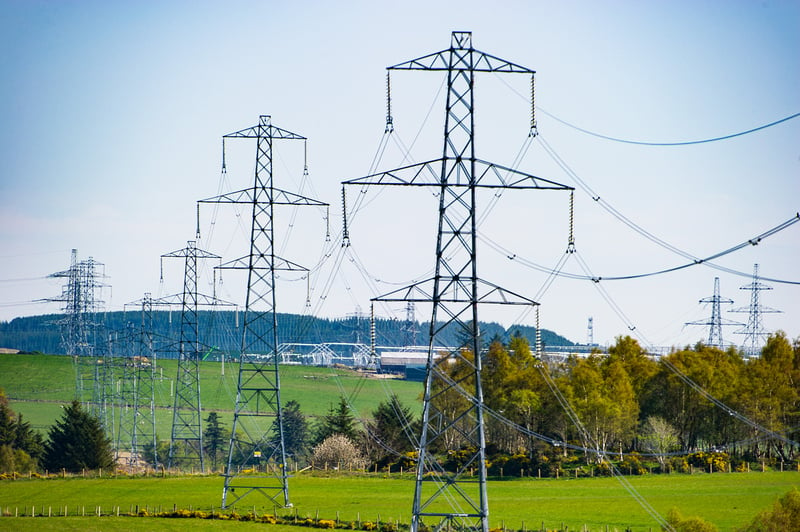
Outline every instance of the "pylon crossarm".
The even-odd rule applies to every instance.
[[[478,187],[500,188],[535,189],[574,190],[573,187],[504,166],[479,159],[475,159],[476,166],[475,170],[476,176],[475,180]],[[493,178],[497,180],[496,184],[488,184],[483,181],[489,178]]]
[[[535,71],[528,68],[472,48],[449,48],[449,49],[433,53],[388,67],[387,70],[416,70],[449,71],[497,72],[514,73],[535,74]],[[456,56],[452,64],[449,59],[452,51]]]
[[[264,201],[263,195],[264,189],[250,187],[245,189],[199,200],[198,203],[252,203],[257,200]],[[275,205],[296,205],[319,206],[327,206],[330,204],[300,195],[285,191],[272,187],[271,192],[273,196],[271,203]]]
[[[229,134],[223,135],[223,138],[268,138],[275,139],[298,140],[308,140],[303,136],[275,126],[269,125],[267,126],[259,125],[246,128]]]
[[[251,269],[258,270],[265,270],[267,271],[271,269],[283,271],[293,271],[308,272],[309,270],[302,266],[285,259],[275,256],[274,259],[275,262],[272,268],[266,264],[260,266],[254,263]],[[251,268],[249,255],[226,262],[214,268],[218,269],[249,269]]]
[[[388,171],[344,181],[343,185],[393,185],[398,186],[465,187],[515,189],[536,189],[575,190],[573,187],[500,165],[479,159],[474,159],[474,170],[467,166],[471,159],[446,157],[401,167]],[[442,179],[442,168],[443,162],[446,167],[445,180]],[[475,179],[469,179],[473,174]]]

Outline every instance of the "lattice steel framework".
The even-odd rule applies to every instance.
[[[66,278],[68,283],[62,288],[62,295],[49,300],[64,303],[62,309],[66,317],[58,321],[61,331],[61,342],[66,354],[73,357],[76,378],[75,385],[75,399],[89,406],[90,411],[96,415],[102,391],[102,382],[100,378],[100,369],[94,360],[97,331],[100,325],[95,318],[103,303],[97,296],[97,290],[104,286],[98,279],[97,268],[103,265],[91,257],[79,262],[77,249],[72,249],[69,269],[48,275],[52,278]]]
[[[745,326],[733,334],[740,334],[745,336],[744,340],[742,344],[742,349],[748,357],[755,357],[760,356],[761,349],[769,333],[763,323],[762,313],[778,313],[782,311],[765,306],[760,303],[760,291],[772,290],[772,287],[760,281],[759,276],[759,265],[755,263],[754,268],[753,279],[751,283],[740,287],[741,290],[751,290],[750,306],[730,310],[736,312],[748,313],[748,320]]]
[[[307,140],[302,136],[272,125],[270,115],[261,115],[257,125],[226,135],[222,138],[256,139],[256,168],[252,187],[202,200],[198,203],[248,204],[252,206],[252,219],[249,254],[220,266],[220,268],[247,270],[247,293],[242,329],[242,338],[236,403],[226,466],[222,503],[223,508],[229,507],[253,491],[259,492],[280,506],[290,506],[280,393],[278,338],[275,281],[275,271],[308,271],[302,267],[275,254],[274,235],[274,210],[276,206],[328,206],[322,202],[273,187],[273,140]],[[241,469],[252,470],[255,474],[241,475]]]
[[[221,259],[218,255],[197,248],[195,241],[188,241],[187,247],[161,256],[163,258],[185,258],[185,264],[181,319],[178,367],[175,388],[172,431],[168,461],[168,467],[172,467],[179,459],[184,464],[198,464],[201,471],[205,471],[205,466],[201,420],[201,403],[200,396],[199,363],[201,356],[199,336],[198,317],[197,264],[199,259]]]
[[[726,298],[722,298],[720,294],[720,286],[719,277],[714,277],[714,292],[712,296],[699,300],[700,303],[710,303],[712,306],[712,313],[710,317],[705,319],[686,323],[686,325],[701,325],[709,327],[709,332],[707,345],[724,349],[725,345],[723,339],[722,330],[723,326],[735,325],[742,326],[745,324],[722,318],[721,309],[721,304],[732,304],[733,300]]]
[[[434,277],[375,299],[385,301],[425,302],[432,305],[429,346],[418,464],[413,505],[412,532],[427,528],[489,531],[486,479],[483,394],[481,380],[481,347],[478,313],[479,304],[534,305],[538,303],[479,278],[477,268],[477,220],[478,192],[482,189],[534,189],[573,190],[567,186],[475,158],[474,134],[474,80],[477,72],[530,74],[532,83],[534,71],[473,49],[470,32],[453,32],[449,49],[392,66],[388,70],[420,70],[445,72],[447,76],[447,94],[443,154],[442,158],[348,181],[343,184],[422,186],[438,188],[439,216]],[[454,472],[446,471],[437,451],[457,441],[465,457]],[[466,341],[459,349],[446,348],[439,334],[452,325],[457,326]],[[455,377],[450,369],[453,363],[462,368]],[[535,134],[535,122],[532,117],[530,134]]]
[[[129,468],[137,468],[143,464],[143,454],[146,447],[151,447],[153,455],[153,466],[157,468],[160,464],[157,447],[157,438],[155,414],[155,390],[154,386],[157,359],[154,347],[153,318],[153,300],[150,293],[145,293],[143,298],[130,304],[141,306],[141,322],[137,330],[131,330],[128,339],[129,351],[123,361],[121,391],[117,453],[129,452],[126,462]]]

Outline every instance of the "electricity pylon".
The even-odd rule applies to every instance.
[[[69,269],[51,274],[47,277],[67,279],[67,284],[63,287],[61,296],[49,300],[64,303],[63,310],[65,317],[58,321],[61,331],[61,342],[66,354],[73,357],[76,378],[75,385],[75,399],[89,406],[90,413],[97,414],[101,393],[100,369],[93,359],[95,352],[96,334],[100,324],[96,320],[96,315],[102,305],[102,301],[97,296],[97,290],[105,285],[97,280],[97,268],[102,265],[90,257],[86,260],[78,261],[76,249],[72,249]]]
[[[185,258],[184,285],[181,301],[182,307],[178,367],[175,388],[172,431],[168,462],[170,468],[179,458],[182,462],[199,463],[200,471],[205,471],[202,427],[201,426],[201,408],[199,370],[199,362],[201,357],[198,320],[197,259],[221,259],[218,255],[196,248],[196,241],[188,241],[187,247],[161,256],[163,258]]]
[[[698,302],[703,303],[711,303],[712,307],[712,313],[710,317],[700,321],[687,322],[686,325],[698,325],[709,326],[709,333],[707,345],[724,349],[725,345],[723,339],[722,330],[722,326],[733,325],[741,326],[745,324],[722,318],[721,311],[721,303],[732,304],[733,300],[721,297],[719,278],[715,276],[714,281],[714,292],[713,296],[703,298]]]
[[[481,345],[478,310],[480,304],[535,305],[539,303],[481,279],[477,270],[477,218],[478,192],[482,189],[537,189],[574,190],[567,186],[475,158],[474,136],[474,79],[477,72],[530,74],[532,87],[534,71],[473,49],[470,32],[453,32],[449,49],[391,66],[388,70],[420,70],[446,72],[447,92],[443,154],[442,158],[347,181],[343,184],[369,185],[430,186],[438,189],[439,216],[434,277],[374,299],[385,301],[422,302],[432,304],[430,335],[418,464],[416,477],[411,530],[415,532],[423,528],[489,531],[487,490],[483,392],[481,381]],[[465,458],[454,471],[446,471],[435,451],[448,441],[459,441]],[[453,323],[465,340],[460,348],[447,350],[440,334]],[[454,376],[450,368],[455,364],[464,369]],[[442,408],[444,397],[449,401],[450,409]],[[535,134],[535,121],[532,114],[531,135]]]
[[[328,206],[324,203],[273,187],[273,140],[307,140],[302,136],[271,125],[271,116],[261,115],[258,125],[226,135],[222,138],[239,138],[256,139],[256,168],[252,187],[199,201],[205,203],[247,204],[252,206],[252,221],[249,254],[219,266],[224,269],[242,269],[248,272],[247,292],[243,323],[237,395],[225,472],[222,507],[227,508],[253,491],[261,492],[275,504],[290,507],[287,467],[280,394],[278,339],[275,281],[277,271],[309,271],[275,254],[274,237],[274,211],[276,206]],[[238,470],[254,470],[253,475],[241,476]]]
[[[746,336],[742,344],[742,349],[748,357],[758,357],[762,346],[765,342],[765,338],[769,333],[764,326],[762,316],[765,313],[779,313],[782,311],[761,305],[759,293],[766,290],[772,290],[771,286],[765,284],[759,280],[759,265],[755,263],[754,268],[753,279],[751,283],[740,287],[741,290],[751,290],[750,306],[730,310],[733,312],[744,312],[748,313],[748,320],[746,325],[740,330],[734,333]]]
[[[155,413],[155,375],[157,359],[153,341],[153,300],[150,293],[145,293],[143,298],[129,304],[141,306],[141,322],[138,330],[131,333],[130,338],[131,350],[124,363],[122,388],[123,392],[122,397],[123,401],[120,405],[120,418],[117,451],[126,450],[130,452],[127,463],[130,468],[136,468],[141,465],[143,452],[146,446],[152,446],[153,466],[158,467],[160,463],[158,455]]]

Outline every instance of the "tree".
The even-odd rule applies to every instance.
[[[658,454],[657,459],[663,469],[666,461],[665,454],[678,448],[679,444],[678,433],[665,419],[657,416],[651,416],[647,418],[643,427],[640,442],[643,449],[649,452]]]
[[[104,468],[108,469],[114,467],[114,457],[111,440],[106,436],[100,423],[99,419],[84,411],[79,402],[76,400],[64,408],[63,416],[55,425],[50,428],[44,454],[44,467],[49,470],[57,471],[62,469],[72,472],[79,472],[85,469],[92,470]]]
[[[341,467],[346,468],[363,469],[366,465],[366,461],[363,457],[358,449],[350,439],[342,434],[333,434],[315,447],[313,455],[313,461],[316,467],[329,468],[336,468]]]
[[[397,396],[393,394],[388,401],[382,401],[372,413],[372,420],[368,423],[369,428],[367,438],[370,441],[375,443],[375,461],[380,461],[412,450],[416,447],[413,442],[418,433],[418,429],[415,425],[413,415],[408,407],[404,406],[400,401]]]
[[[229,432],[223,425],[216,412],[210,412],[206,419],[206,426],[203,433],[204,450],[211,459],[212,470],[217,470],[218,459],[223,455],[228,443],[229,437]]]
[[[633,436],[638,418],[639,408],[630,379],[620,360],[611,357],[601,360],[597,355],[575,361],[566,381],[566,396],[575,412],[588,434],[581,435],[584,446],[605,452],[615,444],[621,445],[626,444]]]
[[[295,457],[295,459],[301,459],[306,457],[308,452],[309,438],[309,426],[305,416],[302,412],[300,405],[297,401],[292,400],[287,402],[282,409],[282,416],[284,440],[284,446],[286,454]],[[277,445],[279,436],[277,423],[273,429],[273,440]]]
[[[774,335],[770,335],[760,357],[748,363],[741,392],[744,398],[745,412],[750,418],[773,432],[778,432],[797,425],[800,420],[800,371],[796,369],[795,352],[784,333],[780,331]],[[770,453],[773,449],[782,459],[789,460],[791,450],[778,440],[772,440],[767,442],[765,451]]]
[[[0,389],[0,473],[35,471],[38,467],[38,463],[43,453],[43,437],[37,432],[32,430],[29,423],[24,421],[21,414],[16,415],[11,409],[4,392]]]
[[[314,439],[314,444],[318,445],[331,436],[335,434],[340,434],[346,437],[352,441],[356,441],[358,437],[358,431],[356,427],[356,420],[351,412],[350,407],[347,401],[344,397],[340,397],[339,403],[335,408],[332,405],[328,413],[317,427]]]

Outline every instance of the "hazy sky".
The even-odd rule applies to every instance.
[[[155,297],[181,291],[184,267],[176,258],[164,262],[164,282],[160,282],[159,255],[182,248],[195,237],[197,200],[251,185],[256,145],[242,139],[226,143],[227,176],[221,176],[221,135],[257,124],[259,115],[271,115],[275,125],[307,137],[308,180],[303,179],[304,150],[302,142],[275,142],[275,185],[331,203],[329,224],[323,208],[282,208],[277,215],[279,254],[311,269],[310,279],[285,275],[278,287],[278,310],[302,313],[308,297],[312,311],[328,317],[369,310],[369,298],[426,277],[433,268],[437,202],[431,191],[394,188],[347,189],[351,249],[341,253],[341,181],[442,156],[443,74],[428,72],[392,73],[392,111],[395,129],[381,157],[372,165],[384,134],[386,107],[385,67],[449,47],[451,31],[472,31],[474,48],[536,70],[537,139],[526,144],[530,117],[529,80],[526,76],[483,74],[476,80],[476,148],[478,157],[576,187],[574,233],[577,253],[567,258],[564,273],[605,277],[641,274],[684,264],[688,260],[639,235],[591,198],[597,196],[640,227],[682,251],[703,258],[737,245],[795,216],[800,207],[800,118],[730,140],[685,146],[647,146],[603,140],[569,127],[549,116],[604,135],[637,141],[674,142],[711,138],[747,130],[800,112],[800,3],[795,1],[553,2],[250,2],[0,1],[0,112],[0,319],[59,311],[59,304],[34,302],[60,294],[62,281],[45,276],[68,268],[71,248],[106,265],[105,309],[118,310],[150,291]],[[560,276],[544,291],[547,276],[529,265],[554,268],[565,253],[569,228],[568,193],[524,191],[482,196],[480,277],[541,301],[541,325],[582,343],[587,340],[587,319],[593,317],[595,342],[606,343],[635,326],[635,334],[648,345],[681,345],[707,338],[707,328],[683,325],[712,315],[698,300],[712,295],[715,275],[720,277],[722,296],[736,301],[722,310],[750,305],[749,278],[701,266],[637,280],[592,282]],[[762,276],[787,281],[759,293],[762,304],[784,312],[764,315],[765,327],[800,336],[800,222],[760,243],[716,260],[720,266],[748,274],[758,262]],[[229,260],[244,254],[250,214],[244,209],[202,207],[198,246]],[[217,295],[230,300],[241,298],[242,275],[227,272]],[[488,309],[482,318],[533,325],[533,314],[509,316]],[[401,306],[380,306],[378,314],[406,317]],[[210,293],[210,263],[202,271],[201,290]],[[739,342],[744,338],[725,327],[725,340]],[[725,318],[746,321],[748,315],[723,313]]]

